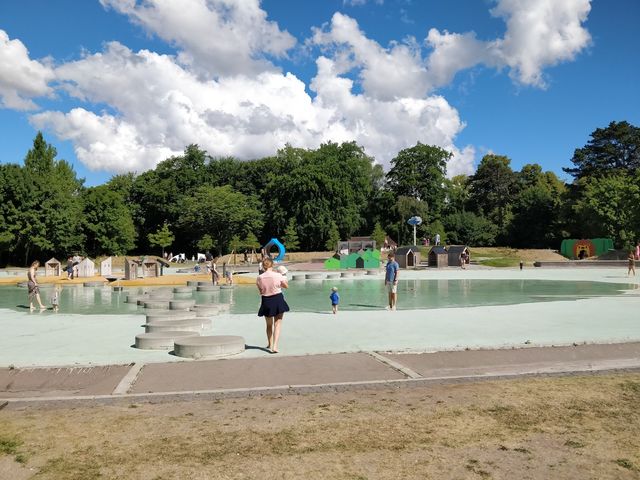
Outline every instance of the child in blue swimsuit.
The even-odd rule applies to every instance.
[[[332,306],[332,310],[333,314],[337,314],[338,307],[340,299],[339,295],[337,291],[337,287],[332,287],[332,292],[330,295],[331,304]]]

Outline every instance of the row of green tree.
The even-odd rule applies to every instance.
[[[398,152],[387,173],[355,143],[327,143],[314,150],[286,146],[274,156],[252,161],[242,161],[232,158],[212,158],[195,144],[187,147],[183,155],[172,157],[140,175],[128,174],[114,176],[104,185],[86,188],[67,161],[56,159],[56,150],[38,133],[22,164],[0,164],[0,263],[26,264],[30,258],[61,257],[77,252],[93,256],[158,251],[165,247],[174,252],[214,251],[220,253],[256,248],[272,237],[279,237],[291,251],[334,249],[338,240],[355,235],[373,235],[379,242],[388,234],[402,245],[412,242],[412,228],[405,221],[416,214],[425,220],[418,230],[419,237],[433,237],[437,232],[448,243],[491,246],[497,244],[517,247],[558,248],[562,238],[607,236],[622,248],[634,242],[640,229],[640,129],[624,121],[594,131],[585,147],[576,149],[567,173],[573,176],[572,183],[565,183],[552,172],[544,172],[538,164],[525,165],[520,171],[512,170],[509,157],[494,154],[484,155],[474,175],[446,178],[446,165],[452,154],[438,147],[420,144]]]

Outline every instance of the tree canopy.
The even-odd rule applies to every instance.
[[[453,155],[442,148],[419,143],[397,153],[387,174],[356,142],[326,143],[312,150],[287,145],[270,157],[241,162],[233,157],[213,158],[195,144],[186,147],[183,154],[163,160],[155,168],[140,174],[117,174],[103,185],[87,188],[67,161],[57,158],[57,152],[38,132],[22,163],[0,163],[0,264],[26,264],[32,259],[81,253],[89,255],[147,253],[153,248],[170,246],[178,252],[214,250],[221,255],[233,249],[265,244],[271,237],[279,237],[289,250],[335,249],[337,241],[356,235],[373,235],[380,240],[385,232],[401,244],[412,243],[413,233],[406,220],[416,214],[424,219],[417,235],[432,238],[437,233],[451,242],[478,245],[558,248],[562,238],[608,236],[621,248],[637,240],[640,230],[640,178],[639,174],[640,129],[622,120],[593,131],[586,145],[576,149],[567,172],[575,177],[569,184],[536,164],[525,164],[519,171],[512,169],[512,160],[505,155],[489,154],[482,158],[474,175],[446,178],[446,165]]]

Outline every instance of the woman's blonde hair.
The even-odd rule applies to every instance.
[[[267,257],[262,262],[265,269],[271,268],[273,265],[273,261],[271,258]]]

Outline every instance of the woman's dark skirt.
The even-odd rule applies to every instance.
[[[261,299],[262,299],[260,308],[258,312],[258,316],[270,317],[274,317],[278,315],[290,311],[288,304],[286,302],[282,293],[270,296],[262,296]]]

